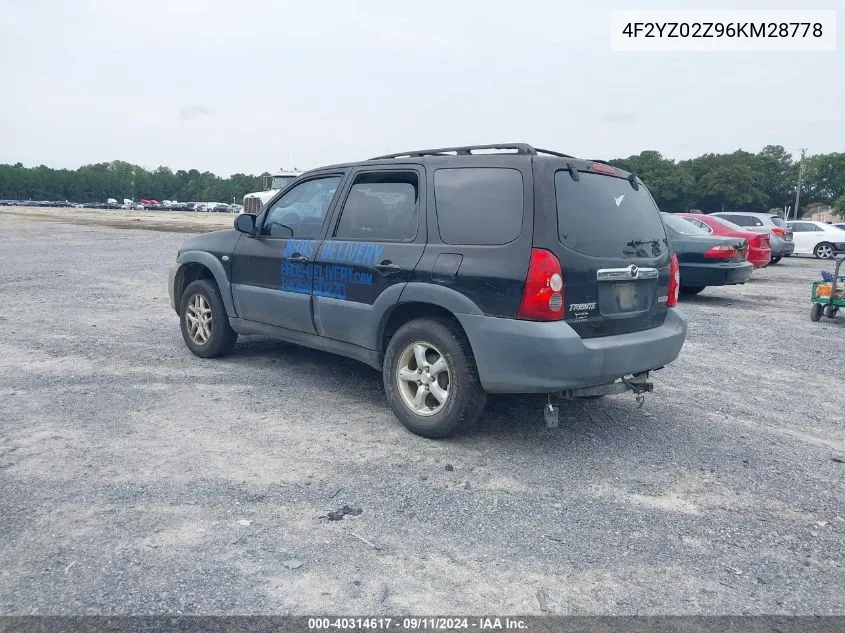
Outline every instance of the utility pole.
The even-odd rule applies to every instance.
[[[805,160],[806,148],[801,148],[801,157],[800,161],[798,183],[796,191],[795,210],[795,218],[797,221],[799,210],[800,191],[802,184],[805,167]]]

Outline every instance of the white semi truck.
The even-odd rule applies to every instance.
[[[243,209],[240,213],[258,213],[263,206],[280,190],[284,188],[303,173],[295,168],[291,170],[282,169],[274,175],[265,177],[265,191],[247,193],[243,199]]]

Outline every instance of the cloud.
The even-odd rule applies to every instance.
[[[183,121],[187,121],[194,120],[201,117],[212,114],[212,110],[204,106],[198,105],[184,107],[180,112],[180,119]]]

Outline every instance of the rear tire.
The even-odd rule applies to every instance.
[[[822,314],[823,308],[822,304],[814,303],[811,308],[810,319],[814,322],[818,322]]]
[[[838,311],[838,306],[829,306],[824,306],[824,310],[823,312],[825,317],[833,319],[836,315]]]
[[[179,313],[183,338],[187,347],[197,356],[204,358],[212,358],[222,356],[231,352],[237,340],[237,333],[232,330],[223,302],[216,284],[206,279],[200,279],[189,284],[183,293]]]
[[[823,259],[831,259],[834,254],[834,250],[832,244],[825,242],[823,242],[816,245],[814,249],[813,253],[816,258]]]
[[[782,257],[783,256],[779,256],[775,257],[772,257],[770,263],[772,265],[776,264],[781,261]]]
[[[680,286],[680,294],[689,296],[698,294],[704,290],[707,286]]]
[[[486,403],[486,393],[480,383],[473,353],[464,333],[450,320],[443,318],[420,318],[406,323],[393,335],[387,346],[383,367],[383,382],[388,402],[397,418],[409,431],[426,438],[441,439],[465,432],[477,421]]]

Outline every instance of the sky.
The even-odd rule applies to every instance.
[[[675,159],[780,144],[796,154],[802,146],[811,154],[845,150],[845,49],[842,0],[720,0],[719,9],[839,9],[837,52],[773,53],[654,53],[610,52],[610,14],[613,9],[709,9],[703,0],[650,1],[496,0],[325,0],[313,2],[275,0],[0,0],[0,162],[71,168],[90,163],[123,160],[144,166],[207,170],[223,175],[313,167],[410,149],[518,141],[589,158],[617,158],[651,149]]]

